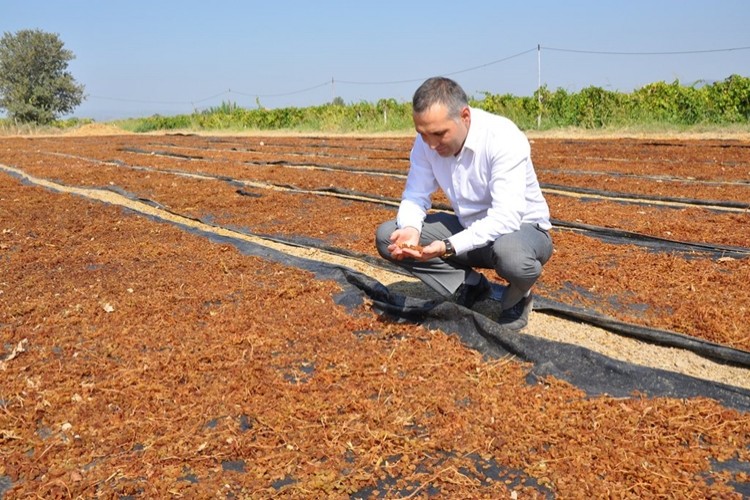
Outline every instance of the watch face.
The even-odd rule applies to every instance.
[[[446,251],[445,252],[446,255],[454,255],[455,253],[454,249],[451,243],[448,239],[444,240],[443,240],[445,247]]]

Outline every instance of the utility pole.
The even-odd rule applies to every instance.
[[[541,46],[542,45],[538,44],[538,58],[537,56],[538,62],[538,85],[537,89],[538,99],[538,108],[537,125],[538,130],[541,124],[541,100],[542,102],[541,95]]]

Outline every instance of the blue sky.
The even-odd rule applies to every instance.
[[[188,113],[230,101],[245,107],[255,107],[258,100],[265,107],[321,105],[339,96],[347,103],[391,98],[407,102],[422,79],[436,75],[451,76],[471,95],[479,97],[484,93],[532,95],[539,79],[551,89],[575,91],[590,85],[626,92],[655,81],[692,83],[698,80],[721,80],[734,73],[750,77],[750,50],[723,51],[719,49],[750,47],[750,0],[739,0],[521,1],[433,1],[383,0],[368,2],[337,0],[276,1],[112,0],[0,0],[0,30],[3,34],[31,28],[56,33],[76,57],[68,68],[89,96],[73,115],[103,121],[117,118]],[[567,51],[620,52],[628,55],[579,53]],[[691,52],[695,54],[652,54],[658,52]]]

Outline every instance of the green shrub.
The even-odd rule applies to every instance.
[[[715,121],[721,123],[738,123],[750,121],[750,78],[744,77],[737,75],[732,75],[723,81],[715,83],[706,88],[707,96],[707,100],[710,106],[712,116],[716,116]]]
[[[651,83],[629,93],[615,92],[591,85],[575,93],[559,88],[553,92],[544,85],[530,97],[483,92],[479,99],[471,98],[470,105],[507,117],[524,129],[572,127],[591,129],[618,127],[642,127],[750,124],[750,78],[734,75],[725,80],[708,85],[683,86],[679,81]],[[398,102],[394,99],[381,99],[374,103],[363,101],[345,105],[340,97],[333,103],[302,108],[292,107],[268,109],[259,105],[253,109],[243,108],[232,102],[224,102],[219,106],[191,114],[168,117],[157,115],[146,118],[121,122],[121,127],[138,132],[193,128],[201,130],[275,130],[279,129],[346,133],[361,132],[409,131],[413,129],[410,102]]]

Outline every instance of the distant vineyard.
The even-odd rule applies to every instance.
[[[573,127],[592,129],[611,127],[633,127],[656,125],[682,126],[746,124],[750,123],[750,78],[733,74],[723,81],[685,86],[678,81],[650,83],[630,93],[615,92],[591,85],[575,93],[559,88],[553,92],[544,85],[533,96],[521,97],[508,94],[497,95],[486,92],[479,98],[472,98],[471,105],[511,118],[523,129]],[[171,116],[155,116],[126,121],[123,126],[137,132],[176,129],[255,129],[259,130],[292,129],[304,131],[349,132],[376,132],[406,130],[411,128],[411,102],[400,103],[393,99],[382,99],[374,103],[364,102],[345,104],[340,98],[329,104],[302,108],[294,107],[267,109],[259,105],[254,109],[242,108],[228,101],[217,107],[191,114]]]

